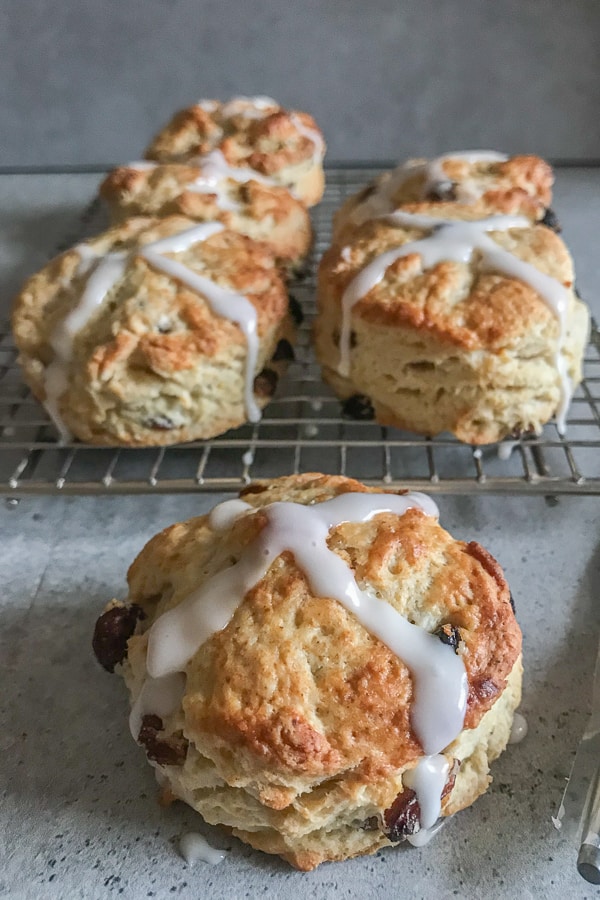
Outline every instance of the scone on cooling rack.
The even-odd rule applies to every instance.
[[[505,749],[521,688],[521,635],[513,613],[509,590],[499,565],[480,544],[457,541],[438,524],[436,504],[423,494],[379,493],[347,477],[306,474],[250,484],[237,500],[225,501],[210,514],[168,528],[149,542],[128,571],[129,592],[125,601],[112,601],[96,624],[93,645],[100,663],[123,674],[133,700],[129,727],[156,771],[164,800],[180,798],[200,812],[208,823],[224,825],[252,847],[281,856],[301,870],[367,853],[406,840],[421,846],[433,835],[438,821],[468,806],[489,786],[489,764]]]
[[[519,155],[510,157],[495,151],[457,151],[429,160],[413,159],[384,174],[346,201],[334,216],[334,241],[345,241],[366,221],[401,208],[411,212],[422,212],[442,218],[460,218],[461,214],[455,207],[468,206],[475,216],[481,218],[497,213],[523,215],[533,222],[540,221],[559,231],[557,219],[550,207],[554,177],[552,169],[546,161],[534,155]]]
[[[248,421],[255,421],[274,392],[281,367],[293,356],[287,294],[274,258],[265,246],[213,222],[200,224],[180,215],[160,219],[135,217],[65,252],[28,280],[15,300],[12,325],[26,381],[37,398],[43,402],[64,439],[74,436],[90,444],[140,446],[164,445],[211,437]]]
[[[312,117],[305,112],[285,110],[276,101],[266,97],[236,97],[226,102],[203,100],[175,114],[171,121],[157,134],[146,151],[146,159],[164,163],[187,163],[218,149],[230,167],[251,168],[274,183],[288,188],[309,207],[321,200],[324,188],[323,161],[325,146],[323,136]]]
[[[131,216],[159,216],[182,214],[197,221],[220,221],[228,228],[267,244],[283,266],[292,268],[301,264],[310,249],[313,234],[307,208],[285,188],[275,185],[268,179],[251,169],[228,167],[220,150],[212,151],[199,165],[135,163],[114,169],[100,185],[100,194],[107,201],[113,221],[120,222]]]
[[[496,442],[508,435],[536,432],[555,414],[559,431],[564,431],[570,396],[581,379],[582,358],[588,332],[589,310],[573,293],[573,263],[563,241],[550,229],[519,216],[495,216],[480,220],[475,210],[457,207],[452,218],[448,211],[445,218],[402,211],[364,223],[347,245],[336,244],[325,253],[319,271],[318,312],[315,328],[316,348],[324,378],[341,398],[368,411],[375,421],[431,436],[447,430],[469,444]]]

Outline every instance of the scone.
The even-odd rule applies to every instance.
[[[133,446],[163,445],[211,437],[249,420],[255,422],[276,388],[279,368],[293,356],[287,295],[274,259],[267,247],[214,222],[199,224],[180,215],[160,219],[135,217],[60,255],[27,281],[15,301],[12,325],[25,377],[35,396],[44,403],[62,436],[97,444]]]
[[[166,163],[190,162],[216,149],[220,150],[229,166],[254,169],[274,183],[288,188],[309,207],[321,200],[324,188],[323,161],[325,149],[324,139],[313,118],[305,112],[284,110],[276,101],[266,97],[236,97],[224,103],[214,100],[203,100],[175,114],[172,120],[154,138],[145,154],[148,160]]]
[[[551,166],[539,157],[531,155],[508,156],[494,151],[457,151],[427,161],[420,159],[411,160],[380,176],[372,183],[346,201],[334,216],[334,241],[347,241],[359,225],[375,217],[388,214],[399,208],[412,212],[422,212],[441,218],[460,218],[462,214],[454,208],[469,206],[477,218],[484,218],[495,213],[523,215],[533,222],[542,220],[550,227],[560,230],[555,216],[550,207],[554,177]]]
[[[100,663],[123,674],[133,700],[129,727],[155,769],[164,801],[181,798],[212,824],[224,825],[252,847],[281,856],[300,869],[368,853],[405,840],[421,846],[433,835],[438,821],[470,805],[490,784],[489,765],[505,748],[521,689],[521,634],[513,613],[509,590],[499,565],[481,545],[454,540],[438,523],[435,503],[422,493],[380,493],[346,477],[307,474],[254,483],[209,514],[168,528],[149,542],[128,571],[128,599],[111,603],[96,624],[93,645]]]
[[[588,332],[589,312],[573,291],[573,266],[568,250],[556,233],[542,225],[531,225],[525,217],[497,216],[477,221],[475,210],[457,206],[453,220],[401,211],[363,224],[349,244],[332,246],[324,255],[319,271],[318,314],[315,327],[316,348],[324,378],[349,405],[348,413],[359,407],[363,417],[373,415],[377,422],[429,435],[448,430],[467,443],[480,444],[497,441],[508,435],[538,431],[555,414],[559,431],[564,431],[570,396],[581,379],[582,358]]]
[[[220,150],[209,153],[199,165],[135,163],[114,169],[101,184],[100,194],[107,201],[114,223],[132,216],[159,216],[182,214],[197,221],[220,221],[228,228],[266,243],[283,266],[292,267],[300,264],[310,249],[312,237],[310,218],[305,206],[285,188],[275,185],[268,179],[251,169],[228,167]]]

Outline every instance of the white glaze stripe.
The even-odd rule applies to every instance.
[[[396,193],[408,179],[419,173],[423,173],[424,179],[420,197],[425,200],[428,194],[436,185],[450,181],[444,170],[444,162],[453,159],[461,159],[470,164],[487,161],[494,162],[502,162],[508,159],[506,155],[495,151],[481,150],[479,151],[457,151],[448,153],[423,163],[412,161],[403,164],[392,170],[388,178],[383,180],[377,189],[361,203],[357,205],[350,216],[350,220],[354,225],[359,225],[368,220],[392,212],[395,206],[394,197]],[[476,201],[481,195],[481,189],[476,189],[467,182],[455,185],[456,199],[461,202],[470,203]]]
[[[266,96],[257,96],[253,97],[239,96],[233,98],[221,107],[221,114],[223,118],[231,118],[229,117],[240,115],[246,118],[262,118],[266,116],[270,110],[276,110],[280,107],[275,100]]]
[[[262,175],[251,168],[229,166],[221,150],[215,150],[191,162],[200,168],[200,174],[194,182],[186,187],[186,190],[197,193],[216,194],[218,208],[223,210],[236,211],[240,209],[240,204],[231,200],[229,196],[227,184],[223,184],[229,179],[241,184],[253,181],[270,186],[275,185],[275,181]]]
[[[449,769],[449,763],[443,755],[435,754],[420,759],[415,767],[403,775],[403,784],[414,791],[420,808],[420,815],[419,819],[421,829],[430,829],[435,824],[441,813],[441,796],[448,777]]]
[[[76,246],[81,258],[77,274],[92,270],[78,304],[55,329],[49,343],[56,355],[45,371],[45,406],[59,432],[61,441],[68,441],[71,436],[62,419],[59,408],[60,398],[68,387],[68,367],[72,358],[74,338],[85,326],[96,309],[101,306],[107,295],[122,276],[130,259],[138,253],[155,268],[176,279],[204,296],[215,313],[238,324],[245,336],[247,345],[244,398],[249,421],[254,422],[260,420],[260,410],[254,398],[253,389],[254,371],[258,356],[257,318],[255,309],[247,298],[222,287],[178,262],[164,257],[164,253],[181,253],[224,229],[222,222],[203,223],[129,252],[109,253],[100,258],[88,244]]]
[[[180,703],[183,695],[185,684],[185,676],[180,673],[174,673],[159,679],[146,678],[138,695],[132,707],[129,718],[129,726],[133,738],[137,743],[144,716],[151,714],[159,716],[163,720],[174,712]]]
[[[481,162],[503,162],[509,159],[506,155],[495,151],[481,150],[479,151],[456,151],[439,156],[425,165],[425,182],[423,188],[424,197],[439,184],[450,181],[444,170],[444,163],[449,160],[458,159],[470,164]],[[481,190],[469,185],[469,181],[457,183],[454,188],[457,201],[468,203],[475,202],[481,195]]]
[[[154,623],[149,633],[147,669],[152,678],[158,679],[183,670],[202,644],[214,633],[226,626],[246,593],[261,580],[271,565],[283,552],[290,551],[307,578],[314,596],[336,599],[408,666],[414,681],[413,726],[426,754],[437,753],[453,740],[462,728],[467,697],[467,679],[461,658],[435,636],[408,621],[390,605],[360,589],[350,568],[341,558],[326,546],[330,529],[344,522],[365,522],[383,511],[403,515],[410,508],[419,508],[429,515],[437,515],[436,505],[425,495],[413,493],[404,496],[365,494],[344,494],[326,502],[309,505],[277,502],[260,511],[267,516],[267,525],[234,565],[221,572]]]
[[[254,398],[253,387],[254,374],[258,357],[257,313],[254,307],[247,297],[220,286],[213,281],[198,274],[176,261],[165,257],[155,251],[144,248],[142,254],[152,266],[184,284],[205,298],[215,313],[238,324],[246,339],[247,347],[245,367],[244,388],[245,406],[249,421],[254,423],[260,420],[261,416],[260,410]]]
[[[312,159],[312,163],[318,163],[322,161],[324,154],[324,141],[321,135],[318,131],[303,124],[298,115],[291,114],[290,119],[298,132],[312,142],[314,147]]]
[[[531,286],[545,302],[557,319],[560,327],[555,356],[555,365],[560,379],[561,395],[556,417],[559,432],[564,434],[566,413],[569,405],[572,389],[568,373],[567,361],[562,353],[566,330],[566,319],[570,295],[568,290],[556,279],[552,278],[498,245],[485,232],[530,227],[529,220],[520,216],[495,216],[472,222],[451,221],[422,215],[397,211],[386,218],[391,224],[409,228],[437,229],[429,235],[384,253],[374,259],[350,282],[342,297],[342,320],[338,372],[347,378],[350,373],[350,347],[351,313],[353,306],[382,281],[388,268],[397,260],[412,254],[419,254],[423,270],[429,269],[444,261],[467,263],[476,249],[480,255],[480,269],[499,273],[522,281]]]

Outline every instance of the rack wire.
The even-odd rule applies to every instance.
[[[372,485],[403,486],[435,493],[493,493],[598,495],[600,486],[600,336],[594,324],[584,366],[584,379],[572,400],[566,437],[561,437],[553,423],[548,424],[541,435],[476,450],[449,436],[426,438],[366,421],[344,419],[339,402],[323,383],[311,348],[310,331],[314,311],[315,275],[317,262],[329,242],[332,211],[379,172],[380,168],[335,168],[329,168],[324,200],[314,212],[315,243],[305,271],[292,283],[291,292],[302,305],[304,316],[296,349],[296,358],[259,423],[240,427],[212,440],[162,448],[134,449],[93,447],[76,442],[60,445],[56,429],[22,381],[8,326],[0,332],[0,490],[11,498],[24,494],[127,494],[238,490],[253,479],[313,471],[349,475]],[[57,251],[102,228],[102,212],[94,200],[82,214],[78,232],[63,236]]]

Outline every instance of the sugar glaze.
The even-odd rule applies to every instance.
[[[246,593],[261,580],[275,560],[284,552],[290,552],[307,579],[313,596],[337,599],[372,634],[381,640],[410,670],[415,685],[411,724],[426,756],[403,780],[415,790],[422,812],[422,826],[425,830],[434,824],[440,813],[442,792],[448,772],[448,763],[440,753],[461,732],[467,703],[468,683],[462,658],[434,635],[411,623],[387,603],[359,587],[349,566],[326,545],[330,529],[346,522],[366,522],[378,514],[389,512],[402,516],[410,508],[420,509],[427,515],[438,517],[438,510],[434,502],[426,495],[415,492],[400,496],[388,494],[348,493],[323,502],[307,505],[279,501],[261,509],[268,522],[257,538],[246,547],[239,560],[227,569],[218,573],[179,604],[158,618],[149,631],[146,667],[152,689],[183,672],[192,657],[209,637],[227,625]],[[216,507],[210,515],[209,525],[219,532],[231,527],[239,516],[249,515],[257,511],[243,500],[230,500]]]
[[[245,337],[247,345],[244,385],[244,401],[249,420],[254,423],[260,419],[260,410],[254,398],[253,379],[258,353],[257,314],[253,305],[248,298],[217,284],[209,278],[200,275],[178,261],[164,256],[167,253],[181,253],[224,229],[221,223],[209,221],[127,252],[114,252],[100,256],[86,243],[77,247],[81,260],[76,275],[87,275],[87,281],[78,303],[54,330],[49,342],[54,352],[54,358],[45,371],[46,408],[59,432],[61,441],[68,441],[71,436],[60,415],[59,402],[68,385],[68,368],[73,356],[74,339],[87,323],[125,272],[128,263],[137,255],[143,257],[152,267],[181,282],[203,296],[216,314],[238,324]]]
[[[352,280],[342,295],[342,320],[338,372],[347,378],[350,373],[350,349],[351,311],[354,305],[382,281],[388,268],[397,260],[412,254],[420,255],[422,270],[429,269],[444,261],[468,263],[476,250],[480,254],[479,268],[484,271],[493,271],[522,281],[531,286],[544,301],[559,322],[559,334],[554,359],[560,382],[560,402],[556,413],[557,427],[561,434],[565,432],[566,416],[572,392],[566,358],[562,352],[566,331],[566,319],[570,296],[568,289],[560,282],[504,249],[488,236],[487,232],[530,227],[529,221],[525,217],[498,215],[471,222],[448,220],[400,211],[396,211],[385,218],[390,224],[405,228],[429,229],[430,234],[383,253],[366,265]]]
[[[444,170],[444,163],[449,160],[460,159],[469,164],[480,162],[504,162],[509,158],[504,154],[488,150],[477,151],[456,151],[445,154],[426,162],[411,160],[397,167],[389,173],[389,176],[381,181],[373,192],[362,202],[357,205],[350,215],[350,220],[353,224],[359,225],[372,218],[388,214],[396,208],[394,197],[406,181],[418,174],[423,174],[423,185],[420,192],[422,201],[426,199],[430,192],[438,186],[448,183],[449,179]],[[476,189],[469,181],[453,184],[454,194],[457,201],[465,203],[474,203],[481,195],[483,191]]]

